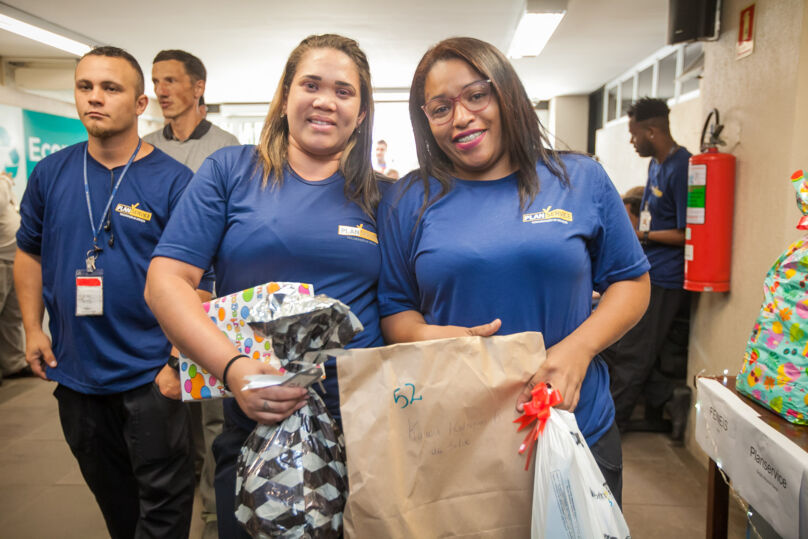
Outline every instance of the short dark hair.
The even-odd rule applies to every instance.
[[[376,142],[377,145],[384,144],[386,148],[388,146],[387,142],[383,139],[380,140]]]
[[[639,217],[642,198],[641,196],[627,195],[622,197],[623,203],[629,207],[629,211],[634,217]]]
[[[202,61],[197,57],[186,51],[175,49],[169,50],[162,50],[154,57],[153,64],[162,61],[176,60],[181,62],[184,66],[187,74],[195,81],[199,80],[206,81],[206,69]]]
[[[633,103],[627,111],[628,116],[638,122],[654,118],[662,118],[667,121],[670,110],[665,100],[648,97],[643,97]]]
[[[136,96],[144,95],[145,85],[143,72],[137,60],[129,53],[122,48],[111,46],[97,46],[82,56],[80,60],[85,58],[90,55],[117,58],[121,58],[125,60],[132,66],[135,71],[137,76],[136,89]]]

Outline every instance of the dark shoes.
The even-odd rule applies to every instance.
[[[646,402],[644,406],[644,419],[636,419],[629,421],[624,430],[628,432],[644,432],[667,433],[671,432],[672,427],[671,422],[663,418],[663,410],[662,406],[658,407],[652,406]]]
[[[632,432],[645,432],[668,433],[672,441],[679,443],[683,441],[689,413],[692,395],[692,390],[688,386],[675,387],[671,397],[662,407],[651,407],[646,404],[644,419],[631,420],[624,424],[617,424],[621,433]],[[671,419],[663,419],[663,410]]]
[[[670,433],[672,429],[671,421],[663,419],[643,419],[639,420],[633,420],[629,422],[626,431],[631,432],[647,432]]]
[[[678,442],[682,442],[687,424],[692,396],[692,392],[690,388],[686,386],[682,386],[674,388],[672,397],[665,403],[664,408],[671,418],[671,440]]]

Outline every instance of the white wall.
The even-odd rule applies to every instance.
[[[558,96],[550,100],[549,109],[548,129],[553,147],[558,150],[571,150],[581,152],[587,152],[589,113],[589,96]]]
[[[623,193],[632,187],[646,184],[647,172],[650,158],[639,157],[630,142],[630,135],[628,131],[628,117],[623,118],[611,123],[597,131],[595,153],[609,175],[619,192]],[[670,123],[673,138],[693,154],[699,153],[699,140],[703,123],[701,99],[698,96],[671,106]]]
[[[799,215],[789,178],[796,168],[808,168],[808,137],[804,134],[808,119],[808,14],[802,0],[757,0],[755,12],[755,50],[751,56],[737,60],[735,48],[740,12],[750,3],[746,0],[729,0],[724,2],[721,39],[717,42],[705,44],[705,69],[701,92],[703,113],[717,106],[726,125],[725,136],[737,160],[731,275],[731,291],[726,294],[700,294],[693,313],[689,360],[689,380],[698,373],[719,374],[726,368],[731,374],[739,371],[748,337],[761,305],[764,276],[775,259],[793,241],[803,234],[795,229]],[[698,454],[697,445],[690,438],[689,447]]]
[[[13,87],[0,85],[0,104],[18,107],[34,111],[74,118],[78,118],[75,107],[73,104],[60,101],[44,97],[21,91]]]
[[[700,98],[673,106],[671,117],[672,131],[675,139],[695,153],[704,119],[712,108],[718,108],[725,127],[723,135],[728,144],[723,150],[735,155],[737,160],[730,293],[697,293],[694,301],[689,348],[688,382],[696,375],[719,375],[726,369],[733,375],[741,368],[745,346],[761,304],[763,280],[768,269],[781,252],[802,233],[795,229],[799,214],[789,176],[798,168],[808,169],[808,15],[803,0],[756,0],[755,50],[751,56],[738,60],[735,51],[740,11],[749,5],[749,0],[726,0],[723,7],[721,36],[717,42],[705,42],[705,67],[700,89]],[[647,161],[636,156],[630,144],[626,121],[604,127],[597,133],[597,153],[620,190],[635,184],[644,184]],[[689,450],[707,460],[692,437],[692,416],[687,441]]]
[[[393,166],[399,173],[400,178],[410,171],[418,168],[418,163],[413,132],[410,120],[408,102],[376,102],[374,108],[375,114],[373,130],[373,145],[374,151],[376,142],[384,139],[388,145],[387,157],[393,161]]]

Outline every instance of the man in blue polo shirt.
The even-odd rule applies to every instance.
[[[55,391],[64,435],[101,510],[111,537],[188,537],[194,488],[187,409],[181,402],[167,398],[177,383],[167,364],[171,347],[142,297],[150,258],[173,209],[193,174],[190,170],[139,138],[137,121],[147,104],[142,71],[133,56],[116,47],[99,47],[86,54],[75,67],[75,97],[78,114],[88,133],[88,140],[45,157],[33,170],[22,201],[14,274],[26,332],[26,360],[39,377],[59,383]],[[41,329],[44,308],[48,309],[52,342]]]
[[[686,387],[676,387],[663,365],[667,342],[674,331],[685,333],[675,338],[686,346],[689,324],[689,293],[683,290],[688,161],[691,154],[673,140],[669,126],[669,109],[664,99],[642,98],[633,104],[628,111],[631,141],[640,157],[650,157],[647,183],[641,200],[639,225],[636,231],[650,264],[651,292],[649,307],[640,322],[603,354],[610,368],[612,396],[615,402],[615,418],[621,430],[653,430],[670,431],[673,440],[682,440],[690,401],[690,390]],[[641,393],[645,395],[646,421],[630,423],[631,414]],[[671,415],[671,423],[662,420],[663,408]],[[679,354],[679,360],[686,361],[686,355]]]

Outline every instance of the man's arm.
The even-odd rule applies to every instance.
[[[685,229],[667,229],[665,230],[656,230],[648,231],[647,233],[636,230],[637,235],[641,242],[646,240],[659,243],[677,246],[681,246],[685,244]]]
[[[45,372],[45,364],[54,369],[57,364],[51,348],[51,341],[43,331],[42,326],[44,311],[44,304],[42,294],[42,276],[41,257],[30,254],[18,248],[15,256],[14,269],[14,275],[15,287],[21,311],[26,338],[26,360],[35,374],[44,380],[48,379]]]

